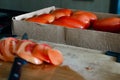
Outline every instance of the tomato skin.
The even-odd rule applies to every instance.
[[[57,19],[63,16],[70,16],[72,14],[72,10],[65,8],[60,8],[62,9],[57,9],[51,12],[51,14],[55,16],[55,19]]]
[[[48,57],[47,52],[49,49],[52,49],[49,45],[45,44],[37,44],[34,48],[32,54],[33,56],[41,60],[49,63],[50,61]]]
[[[111,18],[106,18],[98,20],[93,24],[93,29],[101,31],[111,32],[116,33],[120,32],[120,18],[114,17],[109,17]]]
[[[41,23],[45,24],[53,22],[55,18],[53,15],[48,13],[49,14],[41,14],[41,15],[30,18],[26,19],[26,21],[35,22]]]
[[[75,28],[86,29],[86,27],[84,23],[78,20],[71,17],[65,16],[61,17],[59,19],[55,20],[56,21],[51,24],[53,24],[62,26],[70,28]]]
[[[29,40],[21,40],[18,45],[17,50],[16,52],[18,56],[22,58],[31,63],[36,64],[42,64],[43,61],[40,60],[32,55],[32,53],[33,49],[36,44],[33,42]]]
[[[83,15],[85,15],[89,17],[91,24],[93,24],[97,19],[97,18],[96,14],[95,14],[91,12],[79,10],[77,11],[76,11],[72,14],[74,15],[78,14]]]
[[[54,21],[55,17],[56,16],[52,16],[54,15],[47,13],[49,14],[45,13],[47,14],[42,14],[38,16],[36,16],[40,19],[45,19],[46,21],[46,23],[50,23]]]
[[[76,14],[77,15],[72,15],[71,17],[78,20],[83,23],[84,23],[86,28],[88,28],[90,25],[90,18],[88,16],[84,15]]]

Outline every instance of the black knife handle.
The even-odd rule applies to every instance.
[[[116,57],[116,62],[119,62],[120,64],[120,53],[115,52],[111,51],[108,51],[104,54],[111,56]]]
[[[8,80],[20,80],[21,73],[21,69],[23,65],[27,63],[28,62],[18,57],[16,57],[11,70],[10,76],[9,76]]]

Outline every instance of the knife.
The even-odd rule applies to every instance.
[[[15,59],[12,66],[8,79],[9,80],[20,80],[21,73],[21,69],[23,65],[27,64],[27,61],[19,57],[15,57]],[[22,40],[25,40],[23,39],[28,40],[28,36],[27,33],[24,33],[22,37]]]
[[[106,53],[104,54],[115,57],[116,58],[116,62],[120,63],[120,53],[111,51],[106,51]]]

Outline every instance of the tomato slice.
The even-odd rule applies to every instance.
[[[50,61],[48,57],[47,51],[52,48],[48,45],[46,44],[39,44],[37,45],[36,46],[33,51],[32,54],[34,56],[40,59],[41,60],[45,61],[46,62],[50,63]]]
[[[0,43],[0,60],[6,61],[5,57],[4,57],[2,52],[3,48],[2,50],[4,40],[1,40]]]
[[[48,63],[50,63],[56,65],[60,65],[63,61],[63,57],[59,51],[54,49],[51,49],[53,48],[49,45],[45,43],[39,44],[36,43],[29,40],[20,40],[13,38],[7,38],[5,39],[0,41],[0,60],[12,62],[13,61],[15,56],[18,56],[27,61],[34,64],[42,64],[43,62],[44,61]]]
[[[59,65],[63,63],[63,57],[60,51],[55,49],[49,49],[48,52],[48,56],[50,60],[53,65]]]
[[[37,58],[32,55],[32,50],[31,50],[33,48],[33,45],[34,45],[36,44],[32,42],[28,40],[28,42],[26,39],[25,41],[21,41],[19,44],[19,47],[18,47],[16,52],[18,56],[22,58],[31,63],[36,64],[42,64],[43,61]],[[32,47],[32,48],[29,48],[28,47],[28,46],[31,47],[32,44]],[[30,50],[29,50],[27,49],[31,49]]]

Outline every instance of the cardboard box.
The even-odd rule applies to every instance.
[[[36,11],[29,13],[14,17],[13,19],[12,17],[13,22],[13,26],[12,30],[13,34],[17,34],[19,36],[23,35],[24,33],[28,33],[29,38],[32,38],[38,40],[48,41],[58,43],[65,43],[64,27],[57,27],[53,25],[43,24],[36,23],[32,22],[25,21],[22,19],[26,18],[26,19],[36,15],[39,15],[45,13],[49,13],[50,11],[55,9],[55,7],[53,6],[48,8],[47,8]]]
[[[16,34],[20,36],[24,33],[27,32],[30,38],[32,38],[38,40],[48,41],[58,43],[62,43],[70,45],[78,46],[87,48],[99,50],[103,50],[104,51],[109,50],[117,52],[120,52],[120,42],[119,44],[120,38],[120,34],[112,33],[108,32],[104,32],[92,30],[86,30],[76,29],[66,28],[58,26],[46,24],[40,24],[32,22],[28,22],[23,20],[25,18],[29,18],[33,16],[38,15],[45,13],[49,13],[51,10],[55,10],[56,9],[53,5],[52,7],[45,8],[40,10],[29,13],[14,17],[12,20],[13,20],[13,34]],[[115,16],[119,17],[119,15],[104,13],[93,12],[98,16],[99,19],[102,18],[108,17]]]

